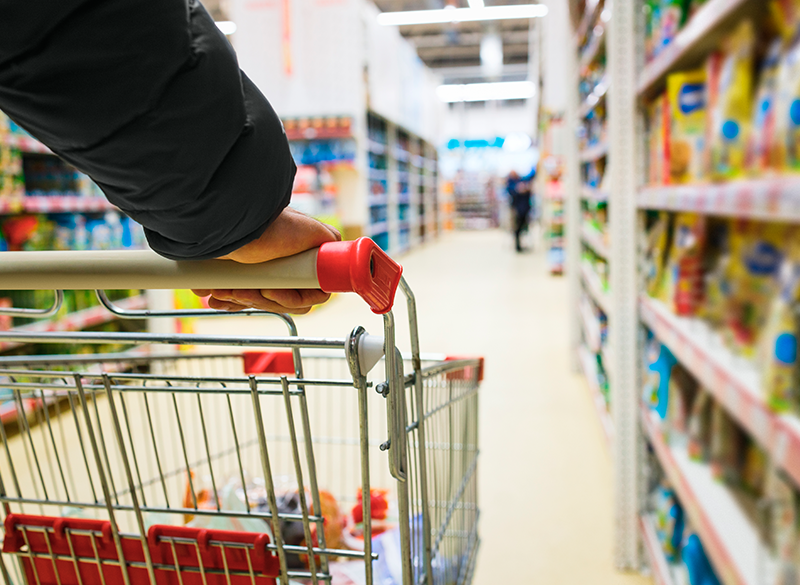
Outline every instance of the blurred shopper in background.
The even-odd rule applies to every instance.
[[[516,252],[523,252],[524,250],[521,244],[521,235],[527,231],[529,224],[531,212],[533,208],[532,181],[537,171],[534,168],[529,175],[522,177],[515,171],[511,171],[508,177],[506,189],[509,196],[509,201],[513,212],[512,222],[515,238]]]

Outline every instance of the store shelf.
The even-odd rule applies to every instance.
[[[614,439],[614,428],[612,419],[599,385],[595,357],[586,347],[582,346],[579,349],[579,360],[588,384],[592,400],[598,415],[605,436],[610,449]]]
[[[800,177],[784,176],[717,184],[662,186],[646,187],[639,192],[638,207],[645,209],[660,209],[674,211],[690,211],[708,214],[766,220],[800,222]]]
[[[651,515],[642,515],[639,521],[642,538],[649,561],[649,565],[656,585],[678,585],[677,581],[674,577],[672,569],[664,554],[662,546],[657,536],[655,520]]]
[[[581,275],[585,286],[591,297],[606,314],[611,319],[611,310],[610,312],[611,302],[610,295],[604,291],[599,277],[591,265],[586,262],[582,262],[581,269]]]
[[[608,76],[606,75],[598,83],[593,90],[580,106],[578,110],[578,114],[581,119],[589,115],[605,96],[609,88]]]
[[[402,162],[409,162],[412,156],[411,153],[401,148],[396,147],[393,152],[395,159]]]
[[[700,8],[686,25],[678,33],[670,44],[652,61],[643,69],[638,86],[638,94],[642,97],[651,97],[665,86],[667,75],[672,72],[686,69],[698,65],[709,52],[719,46],[724,34],[730,30],[732,24],[739,20],[749,9],[757,5],[762,0],[710,0]]]
[[[382,221],[383,222],[378,222],[370,224],[369,229],[371,237],[379,234],[388,233],[388,222]]]
[[[53,152],[46,146],[37,140],[28,136],[17,134],[8,134],[0,139],[7,146],[18,149],[23,152],[46,154],[53,154]]]
[[[384,206],[388,204],[388,196],[384,194],[385,195],[372,195],[368,197],[368,205],[371,207]]]
[[[596,25],[602,28],[601,29],[600,34],[595,34],[590,43],[583,52],[580,57],[580,70],[583,71],[596,59],[604,45],[605,45],[606,33],[605,27],[601,25]]]
[[[581,240],[598,255],[602,258],[607,259],[611,256],[608,247],[605,242],[605,238],[603,234],[593,227],[589,225],[583,224],[581,227]]]
[[[116,316],[108,311],[105,307],[99,305],[71,313],[60,319],[54,320],[44,320],[11,329],[10,331],[30,333],[77,331],[117,320]],[[146,309],[146,300],[144,294],[116,301],[114,305],[125,310]],[[17,343],[0,343],[0,351],[4,351],[21,345]]]
[[[603,142],[589,147],[580,152],[580,158],[581,162],[586,163],[596,161],[603,158],[608,154],[609,148],[607,142]]]
[[[118,209],[102,197],[88,197],[76,195],[67,195],[63,196],[27,196],[17,199],[0,201],[0,214],[10,214],[23,212],[34,213],[63,213],[102,212]]]
[[[595,203],[608,203],[608,194],[601,190],[596,188],[590,187],[587,185],[583,185],[581,188],[581,199]]]
[[[585,337],[588,349],[595,353],[600,353],[602,348],[601,341],[601,333],[600,322],[592,310],[589,300],[584,297],[580,302],[579,309]]]
[[[382,181],[386,181],[388,178],[388,174],[386,170],[380,169],[368,168],[368,176],[370,180]]]
[[[643,407],[642,412],[643,425],[661,465],[699,537],[717,573],[724,585],[758,585],[769,582],[768,577],[774,570],[774,561],[751,522],[742,509],[739,501],[731,490],[713,477],[709,465],[691,460],[686,449],[680,446],[668,445],[664,438],[657,415]]]
[[[762,397],[759,373],[753,363],[735,355],[724,344],[719,335],[699,319],[682,318],[674,315],[660,302],[644,296],[640,302],[640,315],[643,322],[671,351],[674,355],[714,396],[738,422],[772,457],[775,464],[786,471],[800,487],[800,419],[791,415],[778,415],[769,408]]]
[[[601,4],[600,0],[587,0],[583,15],[576,31],[576,35],[579,40],[586,36],[586,35],[593,26],[598,17],[598,10]]]
[[[382,143],[369,139],[367,139],[367,147],[368,151],[374,154],[381,155],[385,154],[386,150],[386,145]]]

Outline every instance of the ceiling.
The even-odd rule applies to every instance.
[[[417,25],[399,27],[400,32],[416,49],[423,62],[442,76],[445,82],[465,83],[479,81],[514,81],[527,79],[528,73],[529,37],[529,19],[517,19],[486,22],[471,22]],[[481,67],[480,49],[482,39],[488,34],[498,34],[502,41],[503,65],[501,74],[487,78]],[[382,12],[434,9],[443,9],[447,3],[458,7],[468,7],[467,0],[373,0]],[[216,20],[226,20],[227,0],[204,0],[203,4]],[[484,0],[486,6],[521,4],[529,4],[532,0]]]
[[[480,55],[481,41],[486,34],[498,34],[502,41],[504,71],[493,79],[522,80],[526,78],[529,46],[529,19],[488,21],[404,26],[400,27],[401,34],[416,47],[417,52],[425,64],[438,72],[448,81],[468,82],[484,79]],[[458,7],[467,7],[467,0],[380,0],[374,0],[381,12],[433,9],[444,8],[446,3]],[[485,0],[485,6],[520,4],[529,4],[532,0]]]

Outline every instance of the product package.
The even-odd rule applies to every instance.
[[[784,256],[783,247],[795,237],[795,230],[786,224],[764,223],[737,220],[732,222],[730,239],[731,257],[729,268],[730,291],[726,316],[726,334],[732,347],[746,357],[755,357],[759,336],[763,332],[772,300],[779,291],[779,275]]]
[[[751,173],[758,175],[779,167],[778,155],[775,151],[776,115],[776,102],[778,87],[778,77],[781,60],[783,43],[781,39],[776,39],[771,44],[767,54],[761,66],[753,111],[753,117],[751,130],[748,141],[746,164]]]
[[[672,74],[667,79],[667,89],[670,122],[668,150],[669,163],[668,168],[670,183],[684,183],[701,180],[704,174],[702,160],[705,144],[706,122],[706,70],[699,70]]]
[[[800,5],[794,0],[787,0],[771,5],[782,34],[785,46],[778,69],[775,96],[775,131],[773,148],[777,169],[785,171],[800,171],[800,26]]]
[[[742,430],[730,417],[720,404],[715,401],[712,406],[711,425],[710,460],[712,473],[715,478],[726,483],[735,485],[739,483],[746,439]]]
[[[755,37],[753,23],[749,20],[744,20],[730,37],[726,39],[722,56],[714,55],[710,57],[707,72],[709,87],[709,95],[710,139],[709,143],[710,163],[710,173],[713,178],[722,179],[734,178],[743,175],[752,111],[753,68]]]
[[[782,262],[779,280],[780,291],[771,302],[759,345],[759,357],[758,362],[762,369],[762,387],[767,403],[775,410],[781,412],[798,409],[798,389],[800,382],[798,374],[798,316],[795,309],[800,289],[800,251],[795,243]]]
[[[712,421],[713,399],[707,391],[700,389],[692,405],[687,427],[688,431],[688,451],[690,458],[696,461],[705,462],[709,460],[710,456],[710,449],[712,426]]]
[[[675,217],[675,221],[671,246],[666,267],[661,297],[673,310],[677,314],[683,316],[693,316],[697,314],[703,298],[703,255],[706,233],[706,216],[694,213],[678,213]]]

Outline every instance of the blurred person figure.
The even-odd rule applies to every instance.
[[[521,244],[521,236],[528,228],[530,215],[532,210],[532,181],[537,171],[534,168],[529,175],[522,177],[515,171],[511,171],[507,180],[506,190],[509,196],[509,202],[511,206],[513,215],[512,220],[515,238],[516,252],[522,252],[524,250]]]

